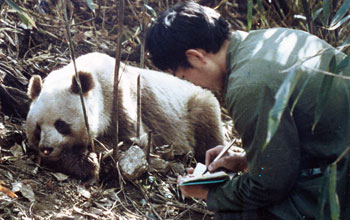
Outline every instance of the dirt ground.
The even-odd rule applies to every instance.
[[[41,166],[36,163],[35,153],[27,145],[25,131],[25,118],[28,111],[29,101],[25,93],[31,75],[38,74],[44,77],[52,70],[69,62],[69,49],[67,43],[61,4],[59,0],[27,1],[15,1],[16,5],[22,7],[18,10],[1,0],[0,39],[0,219],[213,219],[213,213],[207,210],[205,202],[193,199],[183,199],[176,185],[176,177],[184,172],[184,167],[194,164],[191,158],[169,160],[172,165],[168,172],[150,171],[141,178],[133,182],[124,180],[121,175],[107,175],[94,185],[87,187],[80,181]],[[118,6],[111,1],[100,0],[95,2],[95,13],[91,12],[86,1],[71,1],[68,5],[68,15],[72,25],[71,30],[76,56],[87,52],[98,51],[115,56],[118,28],[118,17],[117,12]],[[154,12],[160,12],[175,1],[148,1],[149,6],[154,9],[143,12],[142,1],[133,1],[125,0],[125,7],[124,34],[122,48],[122,61],[134,65],[138,65],[140,61],[140,47],[143,37],[143,32],[141,26],[146,18],[152,18]],[[232,137],[231,131],[232,125],[229,118],[225,118],[228,139]],[[30,17],[33,21],[20,19],[24,14]],[[153,69],[151,62],[146,58],[145,65]],[[237,19],[233,25],[241,26],[240,19],[235,15]],[[233,16],[233,12],[225,11]]]

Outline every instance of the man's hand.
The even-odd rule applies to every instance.
[[[246,153],[241,149],[239,148],[235,148],[234,151],[230,150],[218,160],[214,162],[212,162],[216,156],[220,153],[224,146],[218,145],[220,146],[215,147],[211,149],[206,152],[206,156],[205,163],[208,168],[209,172],[213,172],[219,168],[224,168],[234,172],[242,171],[246,169],[247,167]]]
[[[208,188],[203,186],[204,185],[198,185],[184,186],[180,186],[181,181],[182,183],[182,178],[185,178],[181,176],[178,176],[177,181],[178,184],[182,194],[186,197],[193,197],[199,199],[207,199],[208,192]],[[189,168],[187,171],[189,176],[190,175],[193,174],[193,168]]]

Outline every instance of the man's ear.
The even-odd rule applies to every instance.
[[[189,63],[194,67],[202,66],[206,64],[207,64],[206,57],[206,52],[202,49],[189,49],[187,50],[186,50],[185,54]]]

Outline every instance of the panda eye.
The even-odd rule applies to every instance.
[[[54,125],[58,132],[64,135],[68,135],[71,134],[71,130],[70,125],[63,121],[59,119],[60,120],[56,120],[56,123],[55,121]]]
[[[41,128],[39,124],[37,124],[34,131],[34,136],[36,140],[40,140]]]

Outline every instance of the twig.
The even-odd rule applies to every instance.
[[[196,204],[193,204],[190,206],[182,212],[177,215],[174,219],[174,220],[178,219],[182,219],[183,216],[191,210],[191,208]]]
[[[69,44],[70,53],[72,60],[75,72],[75,79],[77,83],[79,89],[79,93],[82,106],[85,124],[87,131],[88,136],[92,152],[96,152],[95,151],[94,143],[91,137],[88,120],[88,116],[87,115],[82,92],[81,84],[78,73],[75,60],[74,49],[72,40],[71,35],[70,29],[70,25],[68,21],[65,0],[62,0],[63,13],[64,17],[67,35]]]
[[[136,11],[135,10],[133,4],[129,1],[131,0],[127,0],[129,7],[131,10],[131,11],[135,18],[136,19],[138,20],[139,18],[139,16],[138,16]]]
[[[135,201],[129,198],[129,197],[125,195],[124,190],[125,189],[121,189],[121,190],[117,192],[117,197],[119,193],[122,192],[125,200],[125,202],[128,206],[128,204],[127,200],[130,200],[131,202]],[[135,215],[137,215],[136,213],[128,209],[123,203],[123,202],[118,203],[127,211],[130,213],[131,213]],[[147,217],[145,216],[144,216],[142,212],[139,213],[142,215],[137,217]],[[132,206],[139,212],[138,208],[137,210],[136,208],[133,203]]]
[[[140,190],[147,203],[151,209],[152,211],[158,219],[162,219],[162,218],[157,212],[154,208],[146,192],[137,184],[132,181],[131,182],[132,184]]]
[[[135,200],[130,197],[126,197],[126,199],[130,201],[131,204],[138,213],[143,217],[147,219],[154,220],[154,218],[151,218],[144,213],[144,212],[139,209],[135,203]],[[134,211],[133,213],[135,213]]]
[[[152,197],[152,201],[153,200],[161,204],[164,204],[177,207],[183,209],[188,209],[202,214],[209,215],[214,215],[214,212],[204,209],[199,208],[192,205],[193,206],[188,207],[188,204],[185,204],[180,202],[176,200],[169,201],[169,200],[158,194],[156,196]]]

